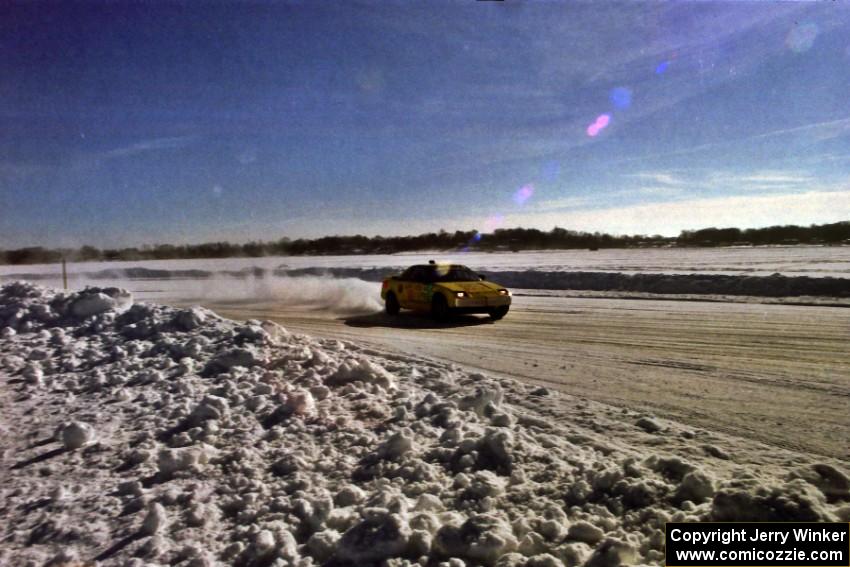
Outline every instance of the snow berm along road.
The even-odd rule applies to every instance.
[[[235,323],[200,308],[181,309],[135,302],[129,293],[113,287],[65,294],[31,284],[13,283],[0,287],[0,404],[0,458],[0,565],[38,565],[93,561],[103,565],[288,565],[607,566],[662,563],[663,522],[699,520],[850,520],[850,484],[845,473],[827,462],[805,462],[789,452],[782,474],[736,463],[713,467],[699,448],[709,435],[665,420],[591,403],[570,401],[573,413],[556,420],[535,410],[561,404],[549,390],[412,357],[375,352],[346,341],[312,339],[267,322]]]

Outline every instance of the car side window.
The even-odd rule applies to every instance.
[[[418,281],[428,284],[435,283],[438,279],[438,275],[435,267],[429,266],[424,268],[423,266],[421,276]]]
[[[421,282],[421,277],[422,271],[421,267],[415,266],[410,268],[406,273],[405,281],[416,282]]]
[[[437,279],[436,269],[427,266],[413,266],[401,274],[400,279],[404,281],[420,283],[434,283]]]

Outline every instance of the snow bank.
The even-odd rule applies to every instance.
[[[338,266],[294,268],[283,266],[273,269],[256,266],[239,270],[193,270],[131,267],[93,271],[72,274],[72,281],[78,284],[146,280],[193,282],[198,298],[219,299],[275,299],[295,304],[312,304],[343,312],[369,311],[380,307],[376,287],[372,284],[401,271],[408,266],[400,264],[395,266],[373,267],[342,267]],[[658,295],[696,295],[762,297],[813,297],[850,298],[850,277],[815,277],[775,273],[767,275],[703,273],[670,273],[650,271],[635,273],[604,271],[570,271],[566,266],[552,270],[522,269],[478,270],[489,279],[511,288],[531,290],[564,290],[653,294]],[[55,272],[0,275],[0,280],[13,278],[30,281],[61,281]]]
[[[769,276],[691,273],[687,274],[602,272],[576,271],[503,270],[499,271],[481,271],[487,278],[513,288],[535,290],[563,290],[608,291],[640,293],[683,295],[716,295],[766,297],[850,297],[850,279],[837,277],[788,276],[777,273]],[[294,270],[279,269],[274,272],[279,276],[296,277],[308,275],[333,275],[337,277],[354,278],[370,281],[379,281],[394,272],[386,269],[372,268],[306,268]]]
[[[787,478],[766,479],[743,466],[716,471],[665,450],[665,441],[696,448],[701,441],[655,419],[651,428],[632,414],[608,421],[584,404],[571,421],[555,421],[524,406],[543,407],[551,392],[441,364],[397,356],[379,356],[356,345],[293,334],[270,322],[229,322],[204,309],[179,309],[135,302],[122,290],[93,288],[67,295],[30,284],[13,283],[0,288],[0,401],[4,410],[0,427],[0,508],[4,515],[0,564],[35,565],[94,562],[105,565],[369,566],[608,566],[661,563],[665,520],[847,520],[848,480],[845,472],[827,463],[796,467]],[[618,434],[645,441],[618,444]]]

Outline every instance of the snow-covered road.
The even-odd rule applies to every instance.
[[[516,297],[511,313],[502,321],[491,325],[486,318],[470,316],[448,325],[435,325],[428,317],[407,313],[391,319],[380,313],[348,316],[308,306],[293,306],[274,301],[208,301],[204,305],[233,319],[268,318],[299,332],[366,343],[383,350],[394,350],[450,362],[553,387],[569,394],[663,416],[693,425],[800,451],[849,460],[850,416],[846,411],[850,391],[850,351],[845,347],[850,325],[850,312],[847,308],[729,303],[592,298]]]

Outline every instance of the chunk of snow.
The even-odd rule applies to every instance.
[[[640,417],[635,423],[638,427],[649,433],[655,433],[661,431],[662,427],[660,423],[655,419],[647,416]]]
[[[636,556],[634,548],[629,543],[613,538],[608,538],[598,545],[585,565],[587,567],[617,567],[621,565],[629,565],[633,564]]]
[[[798,476],[815,486],[830,500],[838,500],[850,498],[850,477],[832,465],[827,463],[815,463],[806,469],[799,471],[792,475],[792,478]]]
[[[378,449],[378,453],[380,457],[389,460],[397,460],[412,449],[414,443],[413,432],[408,428],[404,428],[391,435]]]
[[[461,398],[458,403],[458,407],[463,410],[469,409],[475,412],[480,416],[484,416],[486,408],[490,405],[497,407],[501,404],[503,397],[503,391],[501,387],[497,382],[489,381],[485,384],[477,385],[472,392]]]
[[[310,417],[316,415],[316,406],[314,398],[310,392],[302,389],[298,389],[289,393],[286,398],[285,407],[294,415],[305,417]]]
[[[201,450],[195,447],[188,447],[186,448],[167,448],[160,450],[157,460],[158,469],[159,473],[165,477],[170,477],[176,473],[194,468],[195,466],[204,461],[206,457]]]
[[[129,292],[115,288],[104,289],[94,288],[90,288],[77,294],[76,298],[71,303],[69,309],[70,313],[75,317],[83,319],[109,311],[122,312],[128,309],[133,303],[132,296]]]
[[[149,507],[140,529],[140,533],[144,535],[153,535],[163,530],[167,523],[167,517],[165,509],[162,504],[154,501]]]
[[[206,395],[198,406],[196,406],[189,417],[189,422],[194,425],[200,425],[207,420],[218,420],[228,415],[229,411],[228,401],[222,397],[211,395]]]
[[[737,487],[722,488],[717,491],[712,501],[711,517],[714,521],[783,522],[793,521],[802,522],[833,521],[833,516],[826,506],[826,499],[818,489],[801,479],[789,481],[785,486],[766,486],[750,483]]]
[[[348,561],[358,564],[377,562],[401,554],[406,548],[411,532],[410,528],[399,515],[390,513],[385,510],[373,510],[367,514],[363,520],[345,532],[339,541],[335,557],[341,561]]]
[[[696,503],[700,503],[712,497],[715,492],[714,481],[703,471],[696,470],[686,473],[683,477],[677,493],[677,497],[682,500],[690,500]]]
[[[62,442],[66,450],[76,450],[90,443],[94,440],[94,428],[89,424],[84,422],[74,421],[62,426],[60,435]]]
[[[216,356],[207,364],[207,372],[217,371],[222,372],[237,366],[248,368],[255,366],[265,366],[268,362],[268,358],[263,355],[253,348],[247,347],[238,347],[225,350]]]
[[[341,536],[337,531],[330,529],[314,533],[306,543],[306,547],[311,556],[319,562],[323,564],[332,557],[336,549]]]
[[[509,525],[501,519],[493,515],[477,514],[467,519],[460,527],[445,526],[438,531],[434,542],[437,549],[446,555],[470,559],[491,566],[500,556],[513,551],[517,548],[518,542]]]
[[[348,359],[331,375],[324,381],[329,385],[338,386],[353,382],[360,381],[377,385],[384,389],[389,389],[394,387],[394,381],[392,375],[386,371],[383,367],[378,364],[366,359],[354,360],[356,359]]]
[[[193,307],[191,308],[182,310],[176,313],[172,320],[175,326],[184,331],[191,331],[203,325],[207,318],[206,310],[199,307]]]
[[[571,525],[570,526],[567,533],[567,538],[571,540],[587,543],[591,545],[595,545],[603,539],[604,533],[601,529],[586,521],[581,520]]]

